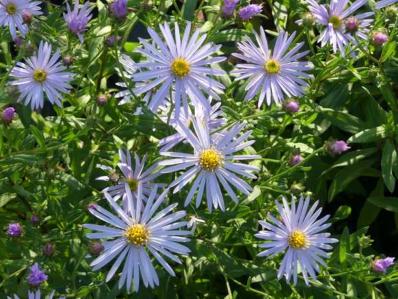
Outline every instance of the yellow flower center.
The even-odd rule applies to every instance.
[[[136,224],[129,226],[126,230],[124,234],[125,238],[132,244],[136,246],[142,246],[146,244],[148,242],[150,234],[148,230],[144,225],[140,224]]]
[[[181,78],[186,76],[190,71],[190,65],[188,61],[183,58],[175,58],[171,65],[171,70],[174,75]]]
[[[132,192],[133,190],[133,192],[137,191],[138,187],[138,180],[137,180],[133,178],[128,178],[126,181],[129,186]]]
[[[265,62],[264,67],[265,71],[269,74],[276,74],[280,72],[281,66],[279,62],[277,60],[273,59],[270,59]]]
[[[35,70],[34,71],[33,76],[34,80],[40,83],[42,83],[46,80],[47,76],[47,72],[45,70],[41,69],[37,69]]]
[[[201,168],[207,171],[214,171],[219,167],[220,167],[223,161],[223,157],[222,156],[217,150],[213,149],[207,149],[203,151],[202,151],[199,156],[199,164]]]
[[[288,245],[294,249],[300,249],[307,248],[309,244],[308,243],[307,237],[302,231],[298,230],[294,231],[288,236]]]
[[[15,4],[14,3],[11,3],[7,4],[5,8],[7,13],[10,15],[14,15],[16,12],[17,8]]]
[[[341,27],[342,23],[342,19],[340,17],[336,16],[331,16],[329,19],[329,23],[331,23],[332,24],[334,29],[337,29]]]

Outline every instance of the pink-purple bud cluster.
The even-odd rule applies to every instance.
[[[262,9],[262,5],[255,4],[251,4],[249,5],[244,7],[239,10],[239,16],[242,20],[246,21],[257,15],[261,13]]]
[[[239,0],[224,0],[224,5],[223,3],[222,11],[225,17],[226,16],[232,16],[236,7],[239,2]]]

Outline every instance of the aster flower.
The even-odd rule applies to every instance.
[[[370,17],[374,15],[374,13],[372,12],[367,12],[355,16],[351,16],[345,19],[345,25],[346,37],[350,40],[355,44],[357,43],[357,39],[356,38],[364,39],[364,40],[368,39],[369,31],[370,33],[370,28],[369,28],[373,22],[373,18]]]
[[[297,282],[297,275],[300,270],[306,283],[309,286],[308,275],[316,281],[316,273],[321,271],[319,265],[326,266],[324,259],[330,255],[327,251],[332,249],[331,243],[339,242],[338,240],[330,237],[330,233],[321,233],[332,224],[326,222],[329,218],[329,214],[318,220],[323,208],[318,208],[318,201],[310,207],[310,197],[305,198],[301,197],[297,207],[293,198],[290,208],[285,198],[282,198],[283,205],[277,202],[276,203],[278,209],[279,217],[268,215],[269,222],[263,221],[258,221],[264,229],[255,235],[258,238],[270,241],[259,246],[266,249],[258,254],[258,256],[273,256],[281,252],[285,252],[281,265],[278,271],[278,280],[284,275],[287,281],[292,277],[295,285]]]
[[[238,43],[238,47],[241,53],[235,53],[232,55],[248,63],[237,64],[236,69],[231,73],[237,76],[237,80],[248,79],[248,83],[245,89],[247,92],[245,99],[250,101],[256,94],[260,94],[258,104],[260,108],[265,98],[268,105],[273,102],[278,103],[282,102],[286,97],[301,96],[304,92],[304,88],[309,85],[304,79],[313,77],[305,72],[312,68],[311,63],[298,61],[298,60],[306,55],[309,51],[299,52],[304,43],[297,43],[290,51],[289,48],[295,36],[295,32],[290,36],[285,32],[280,32],[278,36],[273,51],[269,49],[268,43],[263,29],[261,28],[259,36],[255,31],[254,33],[258,46],[258,48],[250,38],[245,37],[244,41]]]
[[[35,265],[34,263],[30,269],[30,272],[28,276],[28,282],[30,286],[36,287],[38,286],[48,279],[48,277],[40,268],[37,262]]]
[[[146,159],[145,155],[141,161],[137,154],[134,155],[134,160],[135,164],[133,167],[131,156],[129,151],[120,149],[119,152],[120,162],[118,166],[123,175],[122,178],[117,177],[116,181],[116,185],[104,188],[104,190],[116,199],[123,198],[123,202],[126,202],[126,197],[130,194],[133,200],[137,200],[139,191],[141,190],[144,197],[143,200],[149,195],[153,186],[152,180],[158,175],[153,173],[157,166],[157,163],[148,168],[149,169],[144,170]],[[97,180],[108,181],[114,180],[114,175],[109,176],[102,176],[97,178]],[[109,168],[105,167],[106,168],[100,167],[109,171]]]
[[[69,30],[77,35],[82,44],[84,40],[83,34],[87,29],[86,27],[92,16],[91,13],[92,8],[90,8],[90,2],[86,2],[82,5],[79,4],[79,0],[75,0],[73,11],[70,7],[68,2],[67,5],[67,13],[63,15],[65,20],[68,26]]]
[[[121,19],[125,18],[128,12],[127,9],[128,9],[127,4],[127,0],[114,0],[110,5],[110,9],[112,13],[116,18]]]
[[[222,11],[225,17],[226,16],[232,16],[236,7],[239,2],[239,0],[224,0],[223,6],[222,7]]]
[[[127,79],[132,79],[133,74],[135,73],[137,68],[134,61],[128,56],[124,54],[122,54],[119,60],[121,65],[123,66],[123,70],[121,70],[117,69],[118,73],[119,73],[120,77],[124,77]],[[133,95],[130,89],[128,89],[128,85],[124,82],[119,82],[115,84],[120,87],[124,88],[125,89],[115,94],[115,98],[120,99],[119,104],[120,105],[130,102]]]
[[[41,299],[41,291],[39,290],[37,290],[33,292],[32,291],[28,291],[28,299]],[[53,299],[55,291],[53,291],[47,296],[46,296],[42,298],[49,299]],[[14,294],[13,297],[11,297],[7,296],[7,299],[20,299],[20,297],[19,296]],[[60,299],[65,299],[65,297],[60,297]]]
[[[262,9],[262,4],[258,5],[259,4],[251,4],[244,7],[239,10],[239,15],[242,20],[246,21],[257,15],[261,13]]]
[[[382,0],[376,3],[376,9],[381,9],[388,6],[393,5],[393,4],[398,2],[398,0]]]
[[[36,16],[42,14],[40,6],[41,2],[40,1],[18,0],[0,0],[0,26],[8,26],[13,40],[17,39],[17,29],[23,37],[28,33],[28,26],[24,22],[23,16],[28,13],[32,16]]]
[[[352,34],[347,34],[345,23],[346,19],[352,15],[356,11],[368,2],[367,0],[356,0],[351,6],[347,7],[349,0],[332,0],[329,6],[319,4],[314,0],[306,0],[309,4],[309,8],[319,24],[327,27],[322,31],[318,40],[323,48],[327,44],[331,44],[334,52],[340,51],[342,55],[344,55],[346,46],[352,40]],[[352,28],[351,31],[355,28],[356,35],[361,38],[366,38],[366,33],[370,30],[366,27],[369,26],[373,20],[368,18],[373,15],[372,11],[367,13],[359,14],[351,19],[351,27],[349,24],[348,28]]]
[[[13,238],[20,237],[22,234],[22,226],[18,223],[10,223],[8,226],[7,232],[8,236],[13,237]]]
[[[218,100],[220,99],[219,94],[223,92],[224,86],[220,83],[211,77],[225,74],[224,71],[209,67],[226,59],[223,57],[213,57],[212,55],[219,50],[221,46],[217,46],[209,43],[205,45],[206,35],[200,35],[200,29],[196,30],[190,38],[191,27],[191,23],[188,22],[182,37],[180,34],[180,30],[176,22],[175,27],[174,38],[168,24],[160,25],[160,29],[162,33],[164,40],[152,29],[148,27],[148,32],[153,40],[153,44],[141,39],[143,48],[136,50],[148,58],[145,62],[137,63],[136,66],[142,70],[132,76],[135,82],[147,83],[136,87],[133,92],[138,95],[147,93],[153,91],[148,104],[150,109],[156,113],[159,106],[163,106],[167,100],[167,96],[174,91],[173,104],[175,107],[175,115],[179,117],[180,107],[188,105],[188,96],[191,100],[193,105],[203,105],[207,111],[210,111],[210,106],[204,94],[205,93]]]
[[[339,155],[348,150],[351,148],[345,141],[341,140],[331,140],[333,141],[326,142],[326,148],[329,153],[333,156],[335,155]]]
[[[383,259],[375,259],[377,260],[373,261],[372,266],[373,271],[377,272],[386,273],[387,269],[394,264],[394,257],[387,257]]]
[[[185,201],[185,206],[189,205],[197,190],[196,201],[196,206],[199,207],[204,191],[206,195],[208,208],[211,212],[213,206],[225,211],[224,199],[221,191],[220,184],[227,192],[234,202],[238,203],[238,198],[231,186],[236,188],[247,196],[253,188],[238,176],[241,176],[252,179],[257,177],[251,173],[258,170],[257,167],[241,163],[238,161],[255,159],[260,156],[254,155],[237,155],[236,152],[241,151],[255,142],[253,141],[245,141],[249,138],[251,131],[240,134],[245,125],[243,124],[235,124],[230,130],[223,130],[217,133],[211,133],[208,126],[207,122],[203,122],[196,118],[192,118],[192,124],[194,129],[194,133],[181,123],[176,129],[185,136],[186,140],[193,149],[194,153],[166,152],[160,152],[161,155],[173,158],[159,162],[159,165],[166,166],[160,173],[170,173],[185,169],[184,173],[171,183],[170,187],[174,187],[174,193],[179,191],[190,182],[194,181]]]
[[[163,256],[167,257],[178,264],[182,262],[176,254],[186,255],[191,251],[180,243],[190,241],[186,236],[192,233],[181,229],[187,225],[187,221],[179,221],[186,215],[185,211],[171,212],[177,205],[177,202],[156,213],[160,205],[164,202],[168,190],[164,191],[161,195],[157,195],[157,189],[155,185],[145,205],[141,200],[134,201],[129,195],[127,210],[122,210],[110,195],[105,192],[105,197],[114,211],[116,215],[98,206],[90,208],[90,212],[95,216],[111,226],[88,224],[83,226],[97,232],[86,235],[91,239],[109,239],[103,242],[104,252],[90,264],[94,270],[98,270],[116,259],[106,277],[106,281],[110,281],[124,260],[124,264],[119,281],[119,289],[125,285],[129,291],[133,282],[135,291],[139,290],[140,276],[145,286],[153,288],[159,284],[159,278],[149,256],[150,253],[171,276],[176,274]]]
[[[26,59],[25,63],[19,62],[16,65],[12,70],[10,74],[15,80],[10,83],[12,85],[17,86],[20,93],[19,100],[24,102],[25,105],[31,105],[32,109],[39,109],[43,107],[44,103],[44,92],[47,96],[49,101],[53,104],[61,106],[62,93],[66,93],[72,88],[69,83],[72,79],[72,74],[64,71],[65,67],[59,62],[60,54],[59,50],[51,57],[51,45],[46,42],[40,42],[39,49],[37,55]]]
[[[211,132],[221,127],[226,121],[222,116],[223,113],[220,108],[221,103],[219,102],[211,106],[211,110],[209,114],[204,111],[201,106],[195,108],[195,116],[203,122],[206,121]],[[191,107],[186,106],[188,110],[182,109],[178,119],[176,119],[174,113],[170,113],[171,106],[170,103],[165,107],[160,107],[160,117],[165,123],[169,123],[172,127],[177,128],[181,124],[187,127],[189,127],[191,123],[194,116],[190,108]],[[167,151],[174,147],[181,142],[185,140],[185,135],[180,133],[177,129],[177,133],[159,140],[160,151]],[[211,104],[212,99],[209,97],[209,101]]]

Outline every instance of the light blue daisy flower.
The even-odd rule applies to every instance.
[[[51,55],[51,45],[42,41],[40,43],[37,55],[31,57],[26,59],[24,63],[18,61],[16,65],[11,71],[10,76],[14,78],[14,81],[11,81],[11,85],[17,86],[20,94],[19,100],[24,102],[25,105],[30,105],[34,109],[39,109],[43,107],[44,103],[44,94],[46,94],[49,101],[53,104],[61,106],[62,94],[67,92],[73,87],[69,84],[72,79],[72,73],[65,71],[65,66],[63,66],[59,60],[60,58],[60,53],[58,49],[54,55]]]
[[[86,235],[91,239],[106,239],[103,243],[104,249],[101,255],[91,262],[92,270],[98,270],[115,260],[106,277],[106,282],[112,278],[123,262],[124,264],[119,281],[119,289],[126,285],[128,291],[133,285],[135,291],[139,291],[140,277],[145,286],[153,288],[159,284],[159,279],[150,257],[150,253],[171,276],[176,275],[164,256],[181,265],[181,259],[176,255],[186,255],[191,251],[181,243],[190,242],[188,237],[192,232],[181,229],[187,227],[187,221],[180,220],[187,215],[185,211],[172,212],[176,208],[177,203],[172,204],[156,213],[161,204],[165,201],[168,190],[164,191],[160,196],[157,192],[158,188],[154,186],[145,204],[141,199],[141,195],[138,196],[138,200],[134,201],[132,197],[128,192],[128,203],[125,209],[122,209],[108,193],[104,193],[105,197],[116,215],[97,205],[91,205],[89,211],[95,216],[109,225],[86,224],[83,226],[96,232]]]
[[[237,45],[241,53],[233,53],[234,56],[246,62],[247,63],[237,64],[236,69],[231,73],[237,76],[237,81],[248,78],[248,82],[245,88],[247,92],[244,100],[251,100],[259,93],[258,107],[260,107],[265,98],[268,106],[273,102],[280,103],[287,97],[300,96],[304,94],[304,89],[309,84],[304,80],[313,77],[305,72],[312,70],[312,65],[305,61],[298,60],[306,55],[309,51],[299,52],[304,43],[298,43],[291,49],[289,49],[295,36],[295,32],[290,36],[285,32],[280,32],[278,36],[273,50],[269,49],[268,42],[263,29],[261,27],[259,36],[255,31],[254,33],[258,46],[248,37]]]
[[[259,246],[267,249],[257,254],[260,256],[267,256],[271,257],[281,252],[285,252],[285,254],[278,272],[278,280],[284,275],[288,283],[293,276],[293,283],[296,284],[298,272],[301,271],[306,284],[309,285],[308,275],[316,281],[316,273],[321,271],[319,265],[326,266],[324,259],[329,257],[328,251],[332,249],[331,243],[335,243],[339,240],[330,237],[330,233],[324,233],[323,231],[332,225],[326,222],[329,218],[329,214],[318,220],[323,208],[318,208],[318,201],[310,207],[310,197],[305,199],[301,196],[297,208],[293,198],[290,207],[285,198],[282,198],[282,206],[279,202],[275,202],[278,208],[279,217],[275,217],[270,214],[267,216],[270,222],[262,221],[258,221],[264,229],[255,235],[258,238],[270,241]]]
[[[41,15],[42,14],[40,6],[41,2],[40,1],[18,0],[0,0],[0,26],[5,26],[9,27],[10,32],[13,39],[17,38],[17,29],[23,37],[28,31],[28,26],[24,22],[23,17],[24,13],[28,13],[33,16]]]
[[[152,39],[152,42],[148,42],[142,39],[140,41],[144,47],[136,50],[146,57],[147,61],[136,63],[136,67],[140,68],[140,72],[136,72],[132,77],[135,82],[140,84],[133,90],[136,95],[152,93],[148,103],[150,110],[156,113],[159,107],[165,105],[167,101],[167,97],[174,91],[173,104],[175,108],[175,115],[179,116],[181,107],[185,107],[190,101],[194,106],[201,105],[210,111],[210,106],[205,94],[209,95],[218,100],[220,99],[219,95],[223,92],[224,86],[211,77],[223,75],[226,73],[219,69],[212,68],[211,65],[224,61],[225,57],[213,57],[212,55],[219,50],[221,46],[205,43],[206,35],[201,35],[198,28],[191,36],[191,23],[188,22],[182,37],[177,22],[175,25],[174,36],[167,23],[159,26],[163,36],[163,40],[153,29],[148,28],[148,32]]]
[[[237,155],[236,153],[252,145],[255,141],[247,141],[252,131],[250,131],[240,134],[245,125],[243,124],[235,124],[232,128],[222,130],[219,132],[211,132],[209,128],[209,120],[198,119],[197,117],[192,117],[192,125],[195,131],[192,131],[182,123],[175,128],[180,134],[185,136],[185,139],[193,149],[193,153],[169,152],[160,152],[161,155],[173,158],[164,161],[160,161],[158,165],[167,166],[159,172],[166,173],[170,173],[182,170],[186,171],[171,183],[170,187],[174,187],[174,193],[178,192],[189,183],[194,181],[185,201],[185,207],[191,202],[196,192],[196,207],[200,205],[204,192],[206,195],[208,209],[211,211],[213,207],[217,209],[225,210],[224,200],[220,185],[224,188],[233,201],[238,202],[238,197],[232,187],[247,195],[252,191],[251,186],[238,176],[242,176],[251,179],[257,178],[252,172],[258,171],[257,167],[241,163],[238,161],[257,159],[259,155]]]

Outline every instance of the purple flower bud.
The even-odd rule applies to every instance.
[[[285,101],[284,106],[285,110],[291,113],[295,113],[299,111],[300,107],[299,103],[297,101],[291,100],[286,102]]]
[[[38,286],[48,279],[48,276],[42,271],[41,270],[37,262],[35,265],[34,263],[30,269],[30,272],[28,276],[28,282],[30,286],[36,287]]]
[[[110,35],[112,36],[107,37],[106,41],[105,41],[107,45],[107,46],[111,47],[115,45],[121,38],[119,36],[115,35]]]
[[[383,259],[377,259],[373,261],[372,266],[373,271],[378,272],[385,273],[390,266],[394,264],[394,257],[387,257]]]
[[[17,48],[20,48],[22,46],[23,42],[24,41],[22,37],[18,36],[16,36],[14,40],[13,40]]]
[[[8,229],[7,232],[8,236],[15,238],[20,237],[22,234],[22,228],[20,224],[18,223],[11,223],[8,225]]]
[[[296,154],[292,156],[291,157],[289,161],[289,164],[292,166],[296,165],[302,162],[303,161],[303,157],[299,154]]]
[[[239,11],[239,15],[242,20],[246,21],[250,19],[260,13],[261,13],[262,9],[262,5],[252,4],[249,5],[240,9]]]
[[[372,41],[375,45],[380,46],[381,46],[388,41],[388,35],[382,32],[374,32],[372,36]]]
[[[89,251],[92,255],[97,256],[104,250],[104,247],[101,242],[96,241],[89,243]]]
[[[32,215],[30,220],[33,225],[38,225],[40,222],[40,218],[36,215],[34,214]]]
[[[359,22],[357,18],[353,16],[349,17],[348,17],[345,22],[345,27],[348,32],[353,33],[354,33],[358,30],[359,26]]]
[[[47,243],[43,246],[42,250],[43,254],[48,257],[50,257],[54,254],[55,250],[55,246],[51,243]]]
[[[330,154],[334,155],[338,155],[343,153],[351,148],[345,141],[341,140],[337,140],[335,141],[329,142],[328,146],[327,147]]]
[[[232,16],[236,7],[236,6],[239,2],[239,0],[224,0],[224,5],[223,3],[222,11],[225,17],[226,16]]]
[[[1,115],[2,121],[6,124],[10,124],[13,120],[15,116],[15,108],[11,107],[8,107],[3,110]]]
[[[127,0],[116,0],[110,4],[110,8],[111,12],[116,18],[121,19],[125,18],[127,15],[128,11],[127,4]]]
[[[30,24],[32,21],[32,17],[33,19],[32,13],[28,10],[23,10],[22,13],[22,18],[24,23],[26,24]]]

